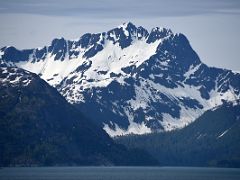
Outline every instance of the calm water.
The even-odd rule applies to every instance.
[[[240,169],[211,168],[204,168],[170,167],[33,167],[29,168],[0,168],[0,180],[177,180],[240,180]]]

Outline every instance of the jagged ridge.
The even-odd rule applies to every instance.
[[[131,23],[126,23],[118,27],[107,32],[95,34],[85,34],[79,40],[73,41],[68,41],[62,38],[53,40],[51,45],[43,48],[19,51],[12,47],[5,47],[1,49],[1,58],[5,63],[18,66],[38,74],[50,84],[56,87],[63,96],[70,102],[74,104],[89,117],[100,123],[107,132],[112,136],[116,135],[134,133],[140,134],[163,130],[169,130],[183,127],[190,123],[207,110],[223,103],[223,101],[231,101],[239,98],[240,84],[240,75],[232,72],[233,71],[215,68],[211,68],[201,62],[198,56],[191,46],[186,37],[182,34],[174,34],[171,30],[163,28],[153,28],[150,33],[142,27],[137,27]]]

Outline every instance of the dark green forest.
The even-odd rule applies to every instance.
[[[240,167],[240,105],[235,105],[228,103],[226,103],[214,110],[209,110],[194,122],[185,128],[169,132],[149,134],[145,135],[132,135],[115,138],[115,141],[125,145],[130,149],[135,148],[139,148],[145,150],[158,160],[161,166],[201,166],[234,167]]]
[[[0,69],[0,78],[8,78],[15,79],[19,77],[18,83],[14,85],[9,83],[2,84],[0,87],[0,166],[61,166],[84,165],[157,165],[157,161],[150,157],[147,153],[142,150],[127,150],[123,145],[119,145],[114,142],[103,129],[92,122],[84,116],[63,98],[56,89],[50,86],[36,75],[25,71],[21,69],[11,68]],[[31,82],[26,86],[22,83],[26,77],[30,78]]]

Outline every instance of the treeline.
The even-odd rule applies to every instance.
[[[165,166],[205,166],[228,167],[240,167],[240,105],[234,106],[229,104],[225,104],[214,111],[208,111],[193,123],[183,129],[169,132],[144,135],[132,135],[116,138],[115,141],[125,145],[130,149],[135,148],[139,148],[145,150],[159,161],[160,165]]]

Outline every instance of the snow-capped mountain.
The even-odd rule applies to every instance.
[[[126,23],[118,27],[107,32],[92,34],[87,33],[77,40],[54,39],[50,45],[42,48],[23,50],[18,50],[13,47],[5,47],[0,50],[0,59],[10,66],[14,65],[38,74],[50,84],[58,89],[59,92],[71,103],[76,105],[87,116],[103,126],[104,130],[112,136],[128,134],[130,133],[141,134],[162,130],[170,130],[183,127],[190,123],[207,110],[223,103],[223,101],[232,101],[240,98],[240,75],[229,70],[210,67],[202,63],[187,39],[183,34],[175,34],[170,29],[162,28],[154,28],[149,32],[142,27],[137,27],[131,23]]]
[[[155,165],[159,163],[146,153],[142,151],[135,151],[128,150],[123,146],[115,143],[107,134],[103,129],[87,119],[75,108],[64,99],[57,90],[41,79],[38,75],[16,67],[7,67],[1,64],[0,69],[0,140],[1,144],[0,153],[0,167],[13,166],[35,166],[84,165],[136,165]]]

